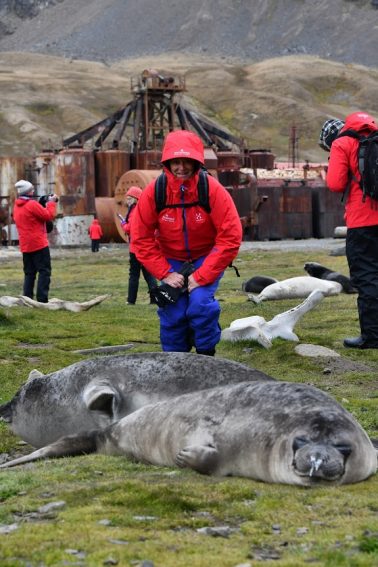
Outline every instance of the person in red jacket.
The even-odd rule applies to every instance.
[[[103,231],[101,226],[97,218],[94,218],[91,224],[88,229],[88,233],[90,238],[91,238],[91,249],[93,253],[95,252],[99,252],[99,244],[101,239],[103,235]]]
[[[187,278],[187,292],[182,293],[176,303],[157,309],[160,320],[160,338],[163,351],[189,352],[193,345],[199,354],[214,355],[216,346],[220,339],[220,328],[219,324],[220,306],[214,296],[225,268],[229,266],[238,253],[242,238],[242,228],[238,213],[231,197],[225,188],[212,176],[208,175],[210,213],[198,203],[198,185],[199,171],[204,162],[204,150],[202,142],[192,131],[178,130],[169,133],[166,137],[162,153],[162,163],[167,182],[165,207],[158,213],[155,201],[155,181],[151,182],[143,191],[133,217],[133,247],[137,258],[153,276],[174,288],[184,288],[186,284],[184,276],[178,272],[186,261],[190,261],[195,271]]]
[[[59,198],[55,195],[50,195],[45,207],[34,199],[34,187],[29,181],[19,180],[15,185],[18,196],[15,201],[13,215],[18,232],[20,249],[23,255],[23,266],[24,276],[23,295],[33,298],[35,281],[38,273],[36,296],[37,301],[47,304],[51,275],[51,262],[49,246],[47,237],[46,222],[54,219],[56,215],[56,204]]]
[[[136,302],[139,285],[140,273],[141,271],[150,291],[156,285],[156,281],[153,277],[137,259],[133,250],[133,239],[131,234],[132,220],[135,208],[142,193],[142,189],[132,185],[126,192],[126,201],[128,208],[126,218],[121,221],[121,225],[124,231],[128,236],[129,240],[129,276],[127,300],[127,305],[134,305]],[[151,303],[154,303],[153,299],[151,297]]]
[[[344,339],[344,346],[349,348],[378,349],[378,205],[368,197],[364,200],[359,182],[361,178],[358,167],[357,153],[358,149],[358,139],[342,134],[351,129],[361,135],[367,135],[378,129],[375,119],[365,112],[360,111],[348,115],[338,137],[332,142],[326,179],[327,186],[331,191],[345,193],[345,212],[344,216],[347,228],[346,245],[346,253],[352,284],[358,291],[357,301],[360,329],[360,333],[358,337]]]

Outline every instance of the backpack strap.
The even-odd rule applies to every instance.
[[[198,191],[198,198],[199,204],[207,213],[211,212],[209,201],[209,189],[208,174],[205,169],[201,168],[199,171],[199,178],[197,187]]]
[[[208,174],[205,169],[201,168],[199,171],[199,177],[197,186],[198,196],[198,201],[183,204],[179,203],[166,206],[166,200],[167,178],[164,172],[158,176],[155,182],[155,198],[156,210],[159,214],[164,208],[186,208],[199,205],[209,214],[211,210],[209,202],[209,189]]]
[[[166,193],[167,179],[165,174],[163,171],[157,178],[155,182],[155,198],[156,210],[159,214],[165,207],[166,201]]]

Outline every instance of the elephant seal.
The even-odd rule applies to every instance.
[[[52,373],[44,375],[37,371],[32,371],[27,382],[21,387],[12,400],[0,407],[0,417],[9,424],[13,432],[34,447],[41,447],[54,441],[63,436],[91,429],[102,429],[142,406],[155,401],[206,388],[252,380],[274,380],[273,378],[258,370],[233,361],[189,353],[169,353],[151,352],[97,357],[76,363]]]
[[[145,406],[103,430],[65,437],[28,455],[3,464],[0,468],[6,468],[44,458],[68,456],[94,452],[110,455],[121,455],[137,461],[162,466],[174,466],[191,468],[200,473],[219,476],[239,476],[267,482],[309,486],[356,483],[374,474],[377,468],[377,453],[368,436],[352,415],[327,394],[316,388],[304,384],[277,382],[247,382],[195,392]]]
[[[353,293],[357,293],[357,291],[352,285],[350,278],[340,273],[325,267],[318,263],[314,262],[305,262],[304,267],[305,271],[311,276],[317,278],[328,281],[335,281],[341,284],[344,292],[349,294]]]
[[[278,282],[278,280],[272,277],[259,275],[253,277],[246,281],[242,285],[242,290],[246,292],[255,293],[259,293],[267,286]]]
[[[248,294],[248,299],[258,304],[266,300],[305,298],[309,296],[312,291],[319,290],[324,296],[337,295],[342,291],[342,286],[340,283],[331,281],[326,281],[310,276],[298,276],[292,278],[286,279],[270,285],[263,289],[260,295]]]

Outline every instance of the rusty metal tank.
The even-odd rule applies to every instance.
[[[312,193],[311,188],[307,182],[303,180],[265,179],[258,179],[258,196],[267,196],[267,200],[262,208],[259,216],[258,239],[263,240],[298,239],[312,238]]]
[[[96,197],[114,197],[115,189],[118,182],[124,172],[130,170],[130,155],[128,152],[121,150],[108,150],[104,151],[98,151],[94,153],[95,161],[96,193]]]
[[[218,160],[217,169],[218,178],[221,184],[227,187],[232,187],[236,188],[239,184],[240,175],[239,171],[241,166],[241,156],[240,152],[222,151],[224,152],[217,152],[217,156]]]
[[[161,172],[161,168],[157,170],[131,170],[124,173],[119,180],[116,187],[114,197],[113,220],[114,223],[119,235],[121,236],[122,240],[127,241],[127,237],[122,228],[120,219],[118,215],[120,215],[125,218],[127,211],[127,206],[125,198],[125,195],[128,189],[132,186],[136,186],[143,189],[152,181],[156,179]]]
[[[45,150],[36,156],[34,165],[35,169],[35,179],[34,183],[36,191],[38,195],[45,195],[51,193],[56,193],[55,172],[55,164],[56,152]]]
[[[10,197],[15,194],[14,184],[20,179],[25,178],[27,169],[30,168],[30,159],[22,157],[0,157],[0,197]]]
[[[253,169],[262,169],[273,170],[274,166],[275,155],[268,150],[262,149],[257,149],[253,150],[249,149],[244,152],[244,165]]]
[[[96,213],[95,204],[95,172],[94,151],[81,149],[68,149],[60,151],[54,158],[55,166],[55,193],[59,195],[59,201],[60,209],[65,216],[92,214]]]
[[[96,197],[95,204],[96,202],[96,216],[100,223],[103,230],[103,236],[101,240],[104,242],[124,242],[124,239],[118,230],[115,221],[115,203],[114,198],[110,197]]]
[[[133,169],[148,170],[154,170],[160,168],[161,160],[161,155],[162,155],[161,151],[155,150],[147,150],[143,151],[139,151],[136,155],[133,163],[131,163]]]
[[[326,186],[324,181],[320,180],[311,184],[312,196],[312,212],[313,234],[314,238],[328,238],[334,236],[335,227],[342,225],[344,225],[344,208],[340,194],[331,192]]]

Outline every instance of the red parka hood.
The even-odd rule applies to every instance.
[[[166,137],[162,153],[162,163],[172,159],[191,159],[195,160],[203,165],[204,163],[204,149],[202,141],[197,135],[190,131],[184,130],[177,130],[169,133]]]
[[[17,206],[22,207],[25,205],[31,200],[35,201],[35,200],[29,197],[17,197],[15,201],[15,204],[17,204]]]
[[[370,115],[364,112],[360,111],[351,114],[347,116],[345,120],[345,124],[341,131],[342,132],[352,129],[356,131],[362,131],[366,130],[373,131],[377,129],[377,125],[374,118]]]

